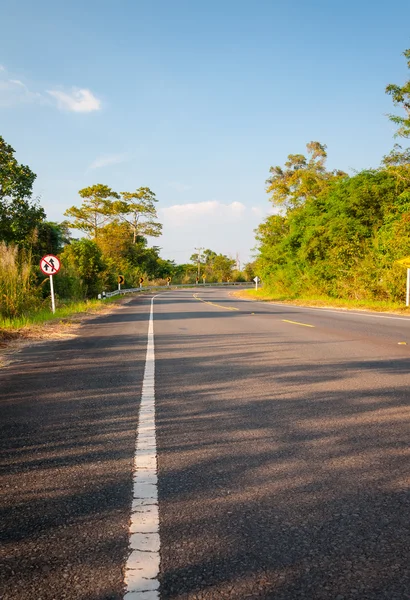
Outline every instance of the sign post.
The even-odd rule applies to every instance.
[[[125,283],[125,279],[123,275],[118,275],[117,282],[118,280],[118,290],[121,291],[121,284],[123,284]]]
[[[140,289],[142,289],[142,285],[144,281],[144,278],[142,277],[140,277],[139,281],[140,285]]]
[[[50,278],[50,285],[51,297],[52,309],[53,315],[55,312],[55,298],[53,280],[53,275],[50,275],[49,280]]]
[[[50,283],[51,299],[52,309],[53,315],[55,312],[55,299],[53,279],[53,275],[59,272],[61,266],[60,261],[56,256],[52,255],[45,255],[40,261],[40,268],[43,273],[44,274],[49,277]]]
[[[407,268],[406,292],[406,306],[409,307],[410,305],[410,257],[405,257],[403,258],[395,261],[395,263],[405,267]]]
[[[257,292],[258,288],[258,284],[260,281],[259,277],[257,276],[252,280],[254,281],[256,285],[255,284],[255,289]]]
[[[171,278],[172,277],[167,277],[167,286],[169,287],[170,286]]]

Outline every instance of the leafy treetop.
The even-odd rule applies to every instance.
[[[0,135],[0,239],[8,243],[15,243],[26,246],[31,244],[34,231],[45,218],[45,213],[36,200],[31,200],[32,189],[36,176],[29,167],[18,163],[14,155],[14,150]]]
[[[97,184],[80,190],[79,194],[83,199],[83,203],[81,207],[73,206],[66,210],[64,215],[72,218],[71,227],[78,229],[92,235],[96,239],[98,236],[98,230],[107,223],[112,215],[113,209],[113,201],[119,199],[119,195],[106,185],[101,184]]]
[[[331,171],[326,171],[326,146],[315,140],[306,145],[308,157],[301,154],[289,154],[284,167],[276,166],[270,168],[271,177],[266,181],[267,185],[266,189],[272,203],[277,206],[282,206],[288,209],[294,209],[301,205],[310,198],[315,198],[333,181],[347,176],[344,172],[339,170]]]
[[[390,120],[398,125],[398,129],[395,136],[410,138],[410,79],[401,86],[394,84],[389,84],[386,88],[386,93],[392,96],[394,106],[401,106],[404,110],[406,116],[389,115]],[[402,52],[407,61],[408,68],[410,69],[410,48]]]
[[[121,192],[121,199],[113,203],[113,215],[118,217],[124,222],[128,224],[132,231],[133,235],[133,242],[135,245],[138,236],[146,236],[157,237],[161,235],[162,225],[154,220],[158,219],[155,204],[157,200],[154,192],[147,187],[140,187],[134,192]]]

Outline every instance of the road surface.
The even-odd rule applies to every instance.
[[[88,321],[77,338],[27,347],[1,374],[1,526],[0,597],[6,600],[123,600],[134,600],[231,599],[410,600],[410,407],[410,320],[405,317],[258,303],[232,297],[228,290],[208,289],[170,291],[155,297],[135,298],[111,314]],[[159,475],[144,481],[158,499],[159,530],[148,528],[148,543],[159,544],[160,571],[146,587],[150,592],[131,592],[129,539],[139,498],[133,478],[136,432],[145,445],[136,460],[148,460],[154,447]],[[153,344],[147,358],[151,304],[153,308]],[[146,548],[144,556],[155,556],[156,548]],[[141,395],[145,403],[139,417]]]

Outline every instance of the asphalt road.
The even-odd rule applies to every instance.
[[[161,567],[159,576],[161,600],[229,599],[410,600],[410,449],[409,444],[410,318],[263,304],[232,298],[227,290],[205,288],[195,291],[167,292],[154,300],[156,426]],[[1,527],[3,540],[0,567],[0,597],[6,600],[122,600],[132,493],[132,467],[146,349],[150,299],[140,297],[110,315],[88,322],[79,338],[34,346],[21,352],[18,360],[1,372]]]

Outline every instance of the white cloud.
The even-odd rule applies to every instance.
[[[278,215],[283,213],[283,209],[281,207],[271,206],[267,206],[263,208],[259,207],[252,207],[251,210],[253,214],[257,217],[262,220],[267,218],[269,216],[274,215]]]
[[[98,157],[92,162],[88,168],[89,170],[96,169],[108,166],[122,163],[128,160],[128,154],[113,154],[111,155],[105,155]]]
[[[262,218],[265,216],[266,212],[267,211],[265,211],[259,207],[252,207],[251,210],[254,215],[260,218]]]
[[[177,181],[167,182],[167,186],[173,189],[178,192],[183,192],[191,189],[191,186],[181,183]]]
[[[160,210],[163,219],[174,226],[180,226],[198,222],[203,222],[203,219],[209,220],[209,218],[219,223],[242,219],[246,210],[246,206],[239,202],[233,202],[230,204],[224,204],[218,201],[214,200],[197,203],[177,204]]]
[[[87,89],[72,88],[71,93],[55,90],[49,90],[46,92],[57,101],[57,106],[62,110],[66,110],[74,112],[90,112],[100,110],[101,106],[101,101],[93,95],[91,91]]]
[[[238,251],[242,261],[248,261],[251,255],[250,249],[255,245],[254,230],[259,224],[261,220],[252,209],[239,202],[225,203],[215,200],[202,202],[179,204],[159,209],[159,218],[163,225],[163,233],[160,239],[154,242],[163,248],[162,253],[166,258],[175,259],[180,262],[188,261],[195,248],[202,246],[229,255],[235,256]]]
[[[77,112],[91,112],[101,109],[101,101],[93,95],[91,91],[87,89],[72,88],[69,92],[57,90],[48,90],[47,93],[51,98],[42,93],[31,91],[24,82],[18,79],[8,78],[6,68],[0,64],[0,106],[5,107],[13,106],[24,103],[35,103],[45,105],[52,105],[52,97],[56,102],[59,109]]]
[[[0,106],[5,107],[15,106],[15,105],[34,102],[41,103],[45,103],[45,98],[39,93],[30,91],[26,85],[19,80],[13,79],[0,79]],[[5,72],[4,67],[2,72]]]

